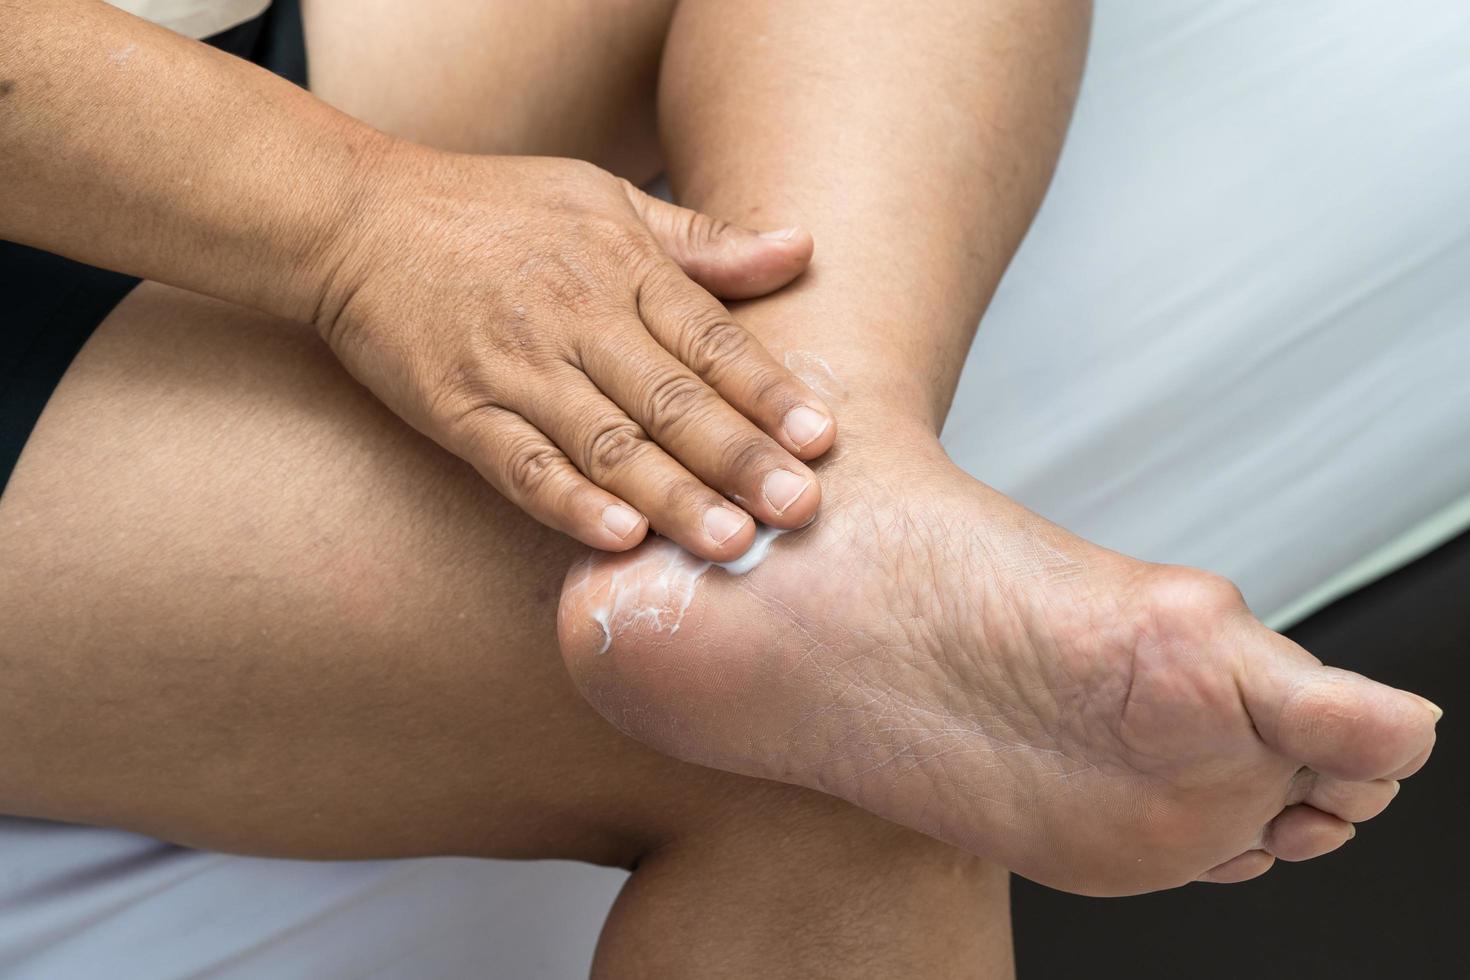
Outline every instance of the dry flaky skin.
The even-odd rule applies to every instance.
[[[1097,895],[1169,888],[1202,877],[1227,881],[1262,873],[1273,855],[1292,860],[1318,856],[1346,841],[1353,821],[1377,814],[1432,746],[1435,712],[1421,698],[1327,667],[1253,619],[1230,584],[1206,573],[1133,561],[1077,539],[972,480],[949,463],[935,446],[844,453],[821,471],[830,504],[815,525],[775,542],[766,561],[741,576],[683,558],[666,542],[578,564],[566,577],[559,630],[569,668],[588,701],[622,730],[682,759],[821,789],[1058,887]]]
[[[578,594],[577,601],[584,604],[605,635],[600,653],[606,653],[616,636],[628,631],[672,635],[679,631],[700,579],[714,567],[729,575],[743,575],[757,567],[766,557],[774,540],[786,531],[763,526],[758,528],[750,549],[735,561],[716,563],[699,559],[664,538],[651,539],[635,560],[623,561],[617,556],[599,552],[590,553],[579,566],[581,574],[569,573],[566,589]]]

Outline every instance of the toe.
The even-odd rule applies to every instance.
[[[1276,857],[1288,861],[1303,861],[1322,856],[1338,848],[1355,834],[1352,824],[1308,805],[1289,806],[1268,824],[1263,839],[1263,848]]]
[[[1241,690],[1253,723],[1265,742],[1280,753],[1323,774],[1347,780],[1370,780],[1396,776],[1431,749],[1438,712],[1421,697],[1386,686],[1349,671],[1322,666],[1292,642],[1262,627],[1246,639],[1251,648],[1243,651]]]
[[[1233,883],[1247,880],[1262,875],[1274,864],[1275,858],[1268,852],[1261,850],[1252,850],[1243,853],[1207,871],[1197,879],[1202,882],[1219,883]]]
[[[1399,790],[1399,782],[1388,779],[1356,782],[1320,776],[1315,782],[1303,801],[1316,809],[1350,823],[1359,823],[1375,817],[1387,807]]]
[[[1385,778],[1396,780],[1406,779],[1419,771],[1428,760],[1434,747],[1434,738],[1431,738],[1430,743],[1413,759],[1407,764],[1388,774]]]

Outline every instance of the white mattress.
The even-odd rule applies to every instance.
[[[1074,124],[1051,193],[981,327],[945,436],[954,456],[979,477],[1086,537],[1141,557],[1203,566],[1235,578],[1257,613],[1283,626],[1350,584],[1457,532],[1470,518],[1470,62],[1470,7],[1456,2],[1137,3],[1101,3],[1092,58]]]
[[[1470,58],[1470,6],[1454,1],[1304,0],[1298,3],[1101,1],[1089,76],[1053,191],[981,329],[945,439],[955,456],[976,475],[1086,536],[1141,557],[1203,565],[1234,577],[1258,612],[1282,623],[1470,525]],[[310,865],[193,854],[118,832],[0,820],[0,975],[44,978],[229,976],[568,977],[585,970],[596,928],[621,876],[596,869],[460,861]]]

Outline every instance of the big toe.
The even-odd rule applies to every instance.
[[[1350,781],[1400,777],[1418,760],[1422,764],[1433,744],[1440,711],[1424,699],[1351,672],[1317,664],[1296,647],[1297,656],[1272,658],[1262,666],[1247,666],[1241,685],[1248,711],[1263,740],[1276,751],[1323,774]]]

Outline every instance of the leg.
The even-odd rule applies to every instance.
[[[764,787],[744,812],[722,814],[712,825],[646,857],[614,907],[598,951],[593,977],[846,977],[1001,978],[1013,976],[1006,872],[948,847],[914,848],[912,834],[823,797],[810,797],[802,807],[777,794],[763,804]],[[694,937],[694,942],[668,943],[667,936]]]
[[[561,538],[540,535],[494,494],[380,413],[307,336],[268,319],[150,284],[136,292],[104,323],[57,393],[3,499],[7,597],[0,633],[15,650],[77,648],[77,670],[140,670],[139,680],[194,685],[182,664],[164,665],[171,656],[199,657],[222,642],[212,629],[224,626],[239,644],[262,629],[280,643],[260,645],[257,659],[223,664],[259,672],[268,658],[293,659],[302,647],[325,647],[311,623],[330,611],[345,641],[352,609],[371,610],[378,654],[358,653],[342,661],[353,670],[391,670],[391,651],[428,646],[446,664],[464,656],[483,660],[486,647],[522,649],[547,635],[545,600],[570,552]],[[592,75],[529,76],[521,59],[583,44],[588,25],[609,19],[592,3],[566,3],[522,24],[517,4],[437,4],[432,20],[397,23],[391,6],[308,0],[305,9],[314,85],[376,125],[452,143],[464,149],[598,154],[612,143],[588,138],[594,116],[639,134],[634,82],[661,48],[668,14],[667,3],[631,4],[581,70],[607,70],[614,80],[597,88]],[[120,540],[118,553],[96,550],[72,599],[97,605],[97,616],[138,614],[151,632],[166,623],[174,647],[138,648],[141,666],[98,651],[105,638],[76,632],[77,614],[46,583],[94,537],[111,540],[116,526],[137,527],[152,543]],[[420,600],[399,580],[416,562],[451,571],[477,559],[488,566],[481,580],[466,579],[456,600],[441,590],[422,610],[445,624],[490,615],[480,635],[424,632],[411,609],[390,609],[370,593],[379,587],[417,610]],[[377,437],[372,452],[404,461],[387,467],[340,450],[316,467],[310,447],[287,438],[294,431],[314,439]],[[213,561],[200,547],[226,548],[235,537],[261,541],[271,554],[292,557],[253,572]],[[135,825],[126,813],[91,813],[92,800],[5,800],[18,811]],[[232,715],[203,698],[194,720],[155,718],[160,746],[210,715],[224,728],[243,723],[245,704]],[[223,420],[246,411],[260,426],[233,425],[229,444],[211,447],[207,433],[169,422],[177,416]],[[301,563],[312,539],[332,534],[347,548],[348,565],[310,570]],[[304,492],[314,473],[323,496],[285,494],[256,468],[226,477],[247,455],[275,466]],[[119,798],[105,763],[78,770],[100,808]],[[103,440],[77,442],[73,429],[103,432],[108,422],[87,418],[126,398],[136,399]],[[271,729],[278,746],[277,779],[288,781],[295,735],[284,721]],[[499,122],[476,111],[486,102],[505,102],[510,92],[533,107]],[[472,81],[481,100],[441,98],[445,70]],[[190,365],[220,365],[224,360],[238,369],[196,375],[192,398],[177,398]],[[100,718],[94,737],[112,739],[133,708]],[[365,465],[406,495],[396,497],[349,469]],[[215,746],[213,779],[231,781],[228,749]],[[294,415],[288,408],[314,390],[321,414]],[[534,683],[557,684],[560,668],[542,658]],[[183,580],[217,586],[197,608]],[[355,582],[368,588],[355,598],[316,603]],[[385,730],[376,754],[415,740]],[[232,688],[239,682],[209,670],[196,683]],[[180,789],[180,806],[204,806],[205,796]],[[236,812],[224,820],[250,836],[250,819]],[[362,838],[343,830],[336,842],[350,852]],[[46,724],[37,698],[30,732]],[[485,595],[501,597],[508,612],[486,607]],[[122,676],[103,679],[124,701]],[[339,537],[378,524],[368,538]],[[178,483],[202,491],[196,500],[175,488]],[[399,50],[389,40],[411,37],[417,43]],[[162,836],[180,836],[161,824],[146,828]],[[527,33],[543,39],[535,52],[524,43]],[[39,736],[21,754],[36,759]],[[162,556],[194,561],[187,571]],[[391,86],[352,81],[392,78]],[[325,493],[340,482],[348,496]],[[114,469],[98,477],[110,453]],[[298,705],[326,695],[314,689]],[[248,392],[235,382],[253,377]]]
[[[552,640],[555,596],[569,547],[488,492],[469,469],[411,432],[344,375],[317,340],[293,326],[162,286],[144,284],[102,326],[58,390],[0,504],[0,654],[6,666],[0,807],[11,813],[120,825],[199,846],[305,857],[397,856],[446,853],[573,858],[640,868],[605,940],[606,975],[638,975],[626,962],[680,953],[748,975],[778,976],[795,961],[783,942],[836,925],[871,934],[885,923],[908,924],[906,955],[953,954],[936,976],[984,976],[975,963],[1007,963],[1003,877],[981,861],[817,795],[679,764],[621,737],[585,707],[566,680]],[[729,946],[727,909],[746,892],[761,894],[763,942]],[[712,914],[686,923],[682,949],[663,950],[670,895]],[[882,885],[879,897],[850,891],[854,875]],[[860,959],[838,972],[864,976]]]
[[[661,171],[653,106],[658,65],[675,0],[543,0],[534,4],[450,0],[412,11],[393,0],[303,0],[313,91],[327,102],[390,133],[433,146],[469,153],[563,156],[589,160],[640,185]]]
[[[618,559],[593,558],[568,575],[561,620],[564,653],[582,691],[615,724],[679,758],[824,789],[1061,888],[1105,895],[1254,876],[1278,857],[1294,861],[1327,853],[1351,837],[1350,822],[1373,817],[1429,755],[1438,709],[1416,697],[1328,667],[1254,620],[1232,585],[1200,571],[1147,565],[1087,544],[978,483],[949,463],[936,439],[966,340],[1044,188],[1079,66],[1086,19],[1072,3],[953,4],[926,18],[892,4],[762,2],[731,5],[685,0],[672,29],[660,96],[672,179],[691,204],[721,217],[803,222],[818,240],[813,268],[793,288],[739,308],[743,325],[813,370],[844,420],[839,449],[823,464],[824,514],[810,529],[774,542],[768,561],[743,576],[688,560],[657,541]]]
[[[551,643],[555,596],[571,548],[517,514],[461,465],[407,430],[348,379],[315,340],[289,325],[161,286],[144,285],[103,324],[56,394],[0,504],[0,659],[5,665],[0,807],[10,812],[119,825],[202,846],[311,857],[452,853],[571,858],[640,867],[605,937],[600,970],[625,976],[653,954],[695,956],[677,975],[810,975],[817,969],[783,944],[819,935],[896,933],[876,961],[859,942],[824,948],[822,966],[842,976],[893,975],[887,966],[909,957],[923,976],[1003,976],[1009,960],[1003,874],[983,862],[814,794],[677,764],[617,735],[575,696]],[[665,951],[668,901],[731,910],[734,895],[758,895],[760,916],[737,945],[720,914],[683,922],[684,948]],[[527,143],[549,153],[576,149],[530,133]],[[323,58],[314,73],[326,88],[335,84]],[[416,74],[400,60],[398,85]],[[854,878],[871,886],[853,902]]]

